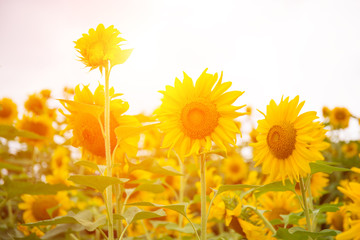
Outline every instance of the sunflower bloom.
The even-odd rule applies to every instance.
[[[92,28],[90,29],[88,34],[83,34],[83,36],[75,42],[75,47],[81,55],[80,59],[86,66],[91,68],[91,70],[98,68],[102,72],[103,68],[107,68],[109,61],[111,67],[120,64],[124,63],[130,55],[133,49],[122,50],[119,44],[126,40],[118,36],[120,33],[113,25],[107,28],[105,28],[103,24],[99,24],[95,30]]]
[[[217,74],[208,74],[205,70],[194,84],[191,78],[184,73],[184,78],[183,82],[176,78],[174,87],[166,86],[166,91],[160,91],[163,95],[162,104],[157,112],[158,118],[161,122],[160,127],[165,134],[162,146],[164,148],[174,149],[182,156],[187,156],[210,151],[212,145],[212,141],[225,152],[232,145],[236,144],[236,134],[240,132],[233,119],[245,114],[235,112],[245,106],[238,107],[231,105],[245,92],[237,91],[224,92],[231,86],[231,82],[222,83],[222,73],[219,80]]]
[[[330,123],[335,129],[344,128],[348,127],[351,115],[347,108],[337,107],[336,107],[331,111],[330,116]]]
[[[19,129],[24,130],[35,133],[36,134],[45,138],[41,139],[38,139],[20,138],[20,141],[22,141],[34,146],[41,146],[45,144],[50,140],[52,140],[52,139],[54,135],[54,128],[53,128],[51,119],[46,115],[42,115],[38,116],[36,115],[29,117],[31,116],[24,115],[22,119],[18,121],[17,126]]]
[[[73,135],[72,140],[72,145],[75,147],[82,147],[84,158],[88,158],[95,161],[99,164],[105,164],[105,147],[104,138],[101,130],[104,129],[104,103],[105,99],[104,94],[104,87],[100,84],[93,94],[87,86],[84,86],[81,91],[79,84],[75,89],[74,101],[64,100],[59,100],[70,113],[71,114],[63,114],[66,116],[68,123],[66,130],[72,130]],[[131,156],[136,155],[137,149],[138,137],[130,137],[124,141],[123,141],[121,146],[117,146],[117,137],[115,131],[116,127],[124,126],[135,127],[139,126],[139,123],[134,116],[123,115],[129,108],[128,103],[118,99],[112,99],[110,103],[110,137],[111,153],[116,149],[115,153],[120,155],[125,152]],[[114,94],[114,90],[113,87],[110,91],[110,99],[119,96]]]
[[[342,145],[341,149],[344,154],[346,158],[351,158],[356,156],[357,154],[358,156],[358,144],[355,142],[350,142],[352,143],[344,144]]]
[[[59,192],[55,195],[27,195],[27,194],[20,196],[23,202],[19,204],[19,209],[24,210],[23,219],[25,223],[30,223],[50,219],[58,216],[62,216],[67,214],[67,210],[69,210],[71,206],[71,202],[68,197],[66,192]]]
[[[9,98],[4,98],[0,100],[0,124],[12,124],[13,122],[17,117],[18,113],[17,109],[17,105]]]
[[[225,178],[225,184],[237,184],[242,183],[247,179],[249,168],[247,164],[244,161],[241,155],[234,151],[227,155],[227,156],[224,160],[223,166],[223,170]]]
[[[47,110],[46,101],[42,96],[35,94],[33,94],[29,96],[24,105],[26,110],[33,113],[37,115],[41,115],[45,113]]]
[[[266,119],[259,120],[257,130],[259,134],[257,137],[257,142],[251,144],[254,148],[254,160],[257,166],[263,163],[262,170],[264,174],[269,174],[270,180],[280,180],[284,181],[288,178],[292,181],[294,180],[298,182],[300,177],[306,176],[310,171],[309,162],[325,159],[320,151],[326,149],[329,144],[324,142],[326,130],[324,130],[324,126],[318,122],[313,121],[317,118],[315,111],[305,113],[298,115],[305,102],[299,103],[299,98],[298,96],[289,102],[289,98],[282,99],[278,106],[273,99],[268,106],[266,115],[262,113]]]

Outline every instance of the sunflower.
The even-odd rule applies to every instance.
[[[52,174],[46,176],[46,181],[50,184],[63,184],[68,186],[72,185],[72,182],[67,180],[69,177],[69,171],[66,169],[55,169],[57,170],[53,170]]]
[[[64,100],[59,100],[70,113],[70,114],[62,113],[67,117],[68,125],[65,130],[72,130],[73,135],[72,140],[72,145],[75,147],[82,147],[84,158],[88,158],[95,161],[99,164],[105,164],[105,144],[102,129],[104,129],[104,103],[105,99],[104,94],[104,86],[99,84],[93,95],[88,86],[84,86],[81,91],[79,84],[75,89],[74,101]],[[112,153],[116,147],[116,159],[123,156],[124,152],[133,157],[137,152],[137,144],[139,139],[137,136],[128,138],[119,145],[118,146],[117,137],[115,131],[118,127],[137,127],[140,125],[134,116],[122,115],[127,111],[129,107],[128,103],[118,99],[112,99],[120,94],[114,94],[114,89],[111,87],[110,92],[111,103],[110,101],[110,141],[111,151]]]
[[[49,99],[51,96],[51,90],[47,89],[44,89],[40,91],[40,95],[45,99]]]
[[[46,100],[41,96],[40,96],[37,94],[33,94],[29,96],[24,105],[26,110],[33,113],[37,115],[41,115],[45,113],[47,110]]]
[[[258,135],[258,133],[255,128],[253,128],[250,133],[249,132],[251,142],[255,143],[258,141],[256,139]]]
[[[324,172],[319,172],[312,175],[310,186],[312,195],[314,198],[318,198],[322,196],[323,195],[325,191],[324,188],[328,186],[329,180],[329,174],[323,173]]]
[[[17,117],[18,113],[17,109],[17,105],[9,98],[2,98],[0,101],[0,124],[10,124],[10,126]]]
[[[90,29],[88,34],[83,34],[81,38],[74,42],[76,44],[75,47],[81,55],[80,59],[86,66],[91,68],[90,70],[94,69],[99,68],[102,73],[102,68],[106,68],[109,61],[111,66],[124,63],[130,55],[132,50],[122,50],[118,44],[126,40],[118,36],[120,33],[113,25],[107,28],[105,28],[103,24],[99,24],[95,30],[92,28]]]
[[[351,116],[350,111],[349,113],[348,109],[340,107],[336,107],[331,111],[330,116],[330,124],[336,129],[340,128],[344,128],[348,127],[349,123],[349,120]]]
[[[352,143],[344,144],[342,145],[341,149],[344,154],[346,158],[351,158],[356,156],[357,154],[358,156],[358,144],[355,142],[350,142]]]
[[[296,195],[292,192],[286,191],[288,192],[269,192],[265,194],[260,198],[260,202],[263,209],[268,211],[264,213],[264,216],[270,221],[277,219],[282,219],[280,215],[287,215],[291,213],[299,212],[301,209],[299,203],[296,198]],[[280,227],[280,225],[276,225],[275,228]]]
[[[37,115],[31,116],[32,117],[25,115],[24,114],[22,119],[18,121],[17,126],[19,129],[24,130],[35,133],[36,134],[44,138],[40,139],[32,139],[23,137],[19,140],[34,146],[41,146],[49,142],[53,138],[54,134],[54,128],[53,128],[51,119],[46,115]]]
[[[299,103],[299,98],[298,96],[289,102],[289,98],[283,99],[277,106],[273,99],[267,107],[267,115],[263,114],[266,119],[259,120],[257,130],[259,134],[256,143],[250,143],[254,148],[254,160],[257,166],[263,163],[262,170],[264,174],[269,174],[270,180],[281,180],[284,182],[287,177],[292,181],[294,180],[298,182],[300,177],[306,176],[310,171],[309,162],[324,159],[320,151],[326,149],[329,144],[324,142],[326,130],[324,130],[324,126],[318,122],[313,121],[317,118],[316,112],[308,112],[298,115],[305,102]]]
[[[236,133],[240,133],[239,128],[235,125],[234,119],[244,114],[235,111],[245,106],[238,107],[232,105],[237,98],[244,93],[240,91],[224,92],[231,86],[231,82],[222,83],[222,73],[219,80],[217,74],[208,74],[206,69],[194,84],[191,78],[184,73],[184,78],[183,82],[176,78],[174,87],[166,86],[166,91],[160,91],[163,95],[162,103],[157,112],[158,118],[161,122],[160,127],[165,134],[162,147],[173,149],[182,156],[188,156],[198,154],[203,151],[208,153],[212,146],[212,141],[225,152],[230,145],[235,145],[236,141]]]
[[[223,170],[225,177],[225,184],[235,184],[242,183],[247,178],[248,174],[248,166],[244,161],[241,155],[235,151],[232,151],[232,152],[228,154],[223,163]]]
[[[58,146],[55,150],[51,158],[51,169],[54,171],[58,169],[63,169],[67,170],[68,169],[68,165],[70,160],[69,155],[69,151],[65,148],[61,146]]]
[[[60,216],[66,215],[67,211],[71,206],[71,202],[68,197],[66,192],[59,192],[55,195],[29,195],[25,194],[20,197],[24,201],[18,205],[19,209],[24,210],[23,219],[25,223],[30,223],[50,219],[55,217]]]
[[[246,238],[246,239],[251,240],[272,240],[277,238],[272,237],[271,231],[267,233],[267,230],[261,226],[257,226],[250,223],[241,219],[238,220]]]
[[[322,113],[324,118],[326,118],[330,116],[331,112],[331,111],[328,107],[324,106],[322,109]]]
[[[343,232],[336,236],[336,240],[360,240],[360,234],[359,236],[360,228],[360,220],[353,220],[355,221],[351,221],[350,224],[351,226],[349,230]]]
[[[341,231],[345,231],[349,229],[350,225],[349,223],[350,219],[350,213],[348,213],[345,206],[341,206],[338,211],[334,212],[326,212],[326,223],[330,225],[330,229],[332,229]],[[336,204],[338,203],[338,199],[331,203]]]

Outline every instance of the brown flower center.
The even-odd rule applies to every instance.
[[[48,219],[55,217],[59,215],[59,208],[54,209],[52,212],[51,217],[48,212],[49,211],[50,211],[58,205],[59,205],[59,203],[55,196],[40,196],[33,202],[32,207],[32,211],[33,215],[37,221],[40,221]]]
[[[10,106],[3,104],[1,104],[0,107],[0,117],[2,118],[6,118],[10,116],[12,112],[12,110]]]
[[[200,99],[199,101],[188,103],[182,110],[180,118],[182,123],[183,132],[189,137],[193,139],[201,139],[205,137],[210,135],[218,125],[219,114],[216,109],[215,105],[209,102],[204,99]]]
[[[345,120],[346,119],[346,115],[345,111],[339,110],[335,112],[335,118],[338,120]]]
[[[267,136],[267,143],[269,147],[271,152],[276,158],[281,159],[285,159],[290,156],[295,148],[296,138],[296,131],[294,128],[293,124],[283,122],[281,125],[276,125],[272,126]]]

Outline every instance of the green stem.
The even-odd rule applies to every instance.
[[[200,240],[200,236],[198,234],[197,230],[191,220],[185,215],[185,217],[191,225],[195,233],[198,240]]]
[[[126,231],[130,224],[129,225],[128,223],[122,232],[119,238],[119,240],[123,240],[122,239]]]
[[[249,208],[253,210],[262,220],[265,224],[270,230],[274,235],[276,232],[275,228],[273,226],[265,216],[264,218],[264,215],[260,212],[259,212],[257,208],[251,206],[247,206],[247,208]]]
[[[185,184],[184,179],[185,181],[184,172],[184,165],[180,157],[178,157],[180,167],[180,171],[182,175],[180,177],[180,185],[178,201],[181,203],[184,202],[184,194]],[[180,213],[179,217],[179,221],[178,223],[180,228],[184,227],[183,226],[183,217]],[[181,240],[182,236],[181,232],[179,232],[179,234],[178,239]]]
[[[207,221],[206,202],[206,161],[205,156],[206,155],[202,154],[200,156],[200,173],[201,193],[201,240],[206,240],[207,228]]]
[[[306,194],[306,191],[303,179],[301,176],[300,181],[300,188],[302,195],[304,208],[304,212],[306,217],[307,227],[309,231],[312,231],[312,227],[311,226],[309,210],[308,205]]]
[[[110,75],[109,62],[105,68],[105,110],[104,114],[105,136],[105,144],[106,162],[107,176],[112,176],[112,168],[110,143],[110,107],[109,86],[109,77]],[[106,188],[107,200],[108,210],[109,208],[108,215],[108,235],[110,240],[114,240],[113,221],[113,216],[112,195],[112,186],[110,186]]]

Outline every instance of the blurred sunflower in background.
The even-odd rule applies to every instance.
[[[236,134],[241,132],[235,123],[234,119],[247,113],[239,113],[238,110],[246,105],[240,107],[231,105],[245,92],[239,91],[235,91],[225,92],[231,87],[231,82],[222,82],[222,73],[219,79],[217,73],[213,75],[206,73],[206,69],[194,84],[192,79],[184,73],[184,77],[183,82],[176,78],[174,87],[166,86],[166,91],[160,91],[163,95],[161,107],[157,110],[158,119],[161,121],[160,127],[165,134],[162,147],[173,149],[182,156],[188,156],[210,151],[212,147],[212,141],[225,152],[230,148],[230,145],[235,146],[236,140]]]
[[[330,145],[324,141],[326,131],[321,123],[313,121],[317,118],[315,111],[305,113],[298,115],[305,102],[299,103],[299,95],[292,100],[290,102],[288,98],[282,98],[278,106],[273,99],[268,106],[266,114],[262,113],[266,119],[258,121],[257,131],[259,134],[257,137],[257,142],[251,144],[254,148],[254,155],[255,167],[263,163],[262,170],[264,174],[269,174],[270,180],[282,180],[283,182],[288,178],[292,181],[298,182],[300,177],[306,176],[310,171],[309,162],[325,159],[320,151],[324,150]]]
[[[0,101],[0,124],[6,124],[11,125],[17,117],[18,113],[17,109],[17,105],[9,98],[2,98]]]
[[[55,195],[27,195],[27,194],[20,196],[23,202],[19,203],[19,209],[24,210],[23,219],[25,223],[30,223],[50,219],[58,216],[62,216],[67,214],[67,210],[71,209],[71,202],[68,197],[66,192],[59,192]]]
[[[52,125],[52,120],[46,115],[37,115],[31,116],[23,115],[22,119],[20,119],[17,123],[17,127],[22,130],[26,130],[27,131],[32,132],[44,138],[39,139],[37,139],[31,138],[33,139],[22,137],[21,136],[20,141],[25,142],[31,145],[35,146],[40,147],[49,143],[49,140],[51,143],[55,131]]]
[[[347,158],[351,158],[356,156],[358,153],[358,144],[355,142],[351,142],[347,144],[343,144],[341,147],[342,152],[343,152],[345,157]]]
[[[47,109],[46,100],[39,95],[37,94],[33,94],[29,96],[24,105],[26,110],[36,115],[41,115],[45,113]]]
[[[330,113],[330,123],[333,128],[338,129],[343,128],[347,128],[349,124],[349,122],[351,115],[347,108],[341,107],[335,107]]]
[[[237,184],[242,183],[247,179],[248,175],[249,168],[247,164],[244,161],[241,155],[235,151],[233,151],[228,154],[226,158],[224,158],[222,166],[225,180],[225,184]]]

